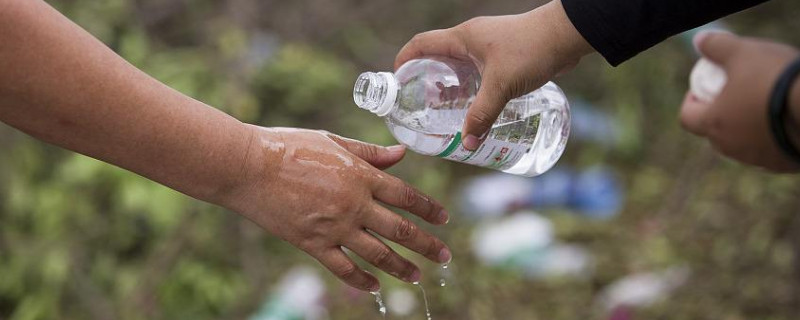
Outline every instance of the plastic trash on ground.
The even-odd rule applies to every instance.
[[[622,308],[637,308],[646,307],[667,297],[677,288],[684,284],[688,280],[690,273],[689,267],[682,266],[678,267],[673,267],[662,271],[633,274],[616,281],[604,289],[597,302],[606,310],[610,312]]]
[[[614,116],[584,100],[576,98],[570,98],[573,124],[570,138],[574,141],[594,144],[606,147],[613,147],[618,145],[621,140],[621,134],[618,121]]]
[[[533,279],[541,279],[555,277],[582,277],[590,275],[594,265],[592,255],[580,246],[558,243],[553,240],[553,226],[549,220],[532,212],[521,212],[493,222],[484,224],[475,231],[472,239],[473,247],[476,257],[486,265],[500,267],[520,272]]]
[[[328,313],[323,301],[326,290],[325,283],[313,267],[299,266],[290,270],[275,289],[273,293],[266,301],[260,310],[248,320],[323,320],[328,319]]]
[[[402,289],[396,289],[392,290],[387,294],[386,303],[390,313],[399,317],[406,317],[412,315],[416,310],[419,305],[417,298],[418,293],[412,291],[404,288]]]
[[[534,192],[532,179],[518,176],[503,174],[489,174],[476,177],[467,183],[461,192],[461,203],[462,211],[470,217],[476,219],[497,218],[507,213],[512,207],[524,205],[528,197]],[[552,174],[559,170],[554,170],[549,173],[539,178],[541,179]]]
[[[535,260],[530,263],[525,265],[526,274],[530,277],[540,279],[562,277],[585,278],[592,274],[594,267],[594,260],[592,255],[585,249],[576,245],[562,244],[558,243],[546,248],[542,253],[539,259]]]
[[[535,179],[499,174],[480,176],[468,182],[461,191],[460,200],[462,211],[470,217],[477,219],[494,218],[514,210],[529,208],[537,209],[562,208],[572,210],[586,217],[594,219],[608,219],[617,215],[621,210],[624,203],[624,191],[616,175],[607,167],[593,167],[580,172],[575,172],[567,168],[557,168]]]
[[[553,242],[553,226],[549,220],[533,212],[524,212],[512,215],[494,222],[484,224],[476,229],[473,235],[472,242],[474,251],[479,260],[489,265],[498,265],[513,264],[513,262],[531,254],[542,250]]]

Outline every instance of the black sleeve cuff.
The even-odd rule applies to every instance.
[[[585,40],[612,65],[616,66],[666,39],[671,36],[767,1],[768,0],[561,0],[568,17]]]
[[[568,17],[572,23],[585,40],[612,65],[617,66],[626,59],[615,58],[612,53],[616,51],[613,39],[609,39],[604,36],[610,34],[611,32],[602,21],[603,19],[601,16],[590,10],[582,10],[580,1],[562,0],[562,4]]]

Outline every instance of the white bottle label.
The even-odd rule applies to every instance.
[[[462,136],[460,131],[455,136],[449,146],[441,153],[436,156],[446,159],[458,162],[494,169],[504,170],[510,168],[520,160],[524,155],[530,151],[530,145],[515,143],[489,138],[488,137],[477,150],[471,151],[464,148],[462,144]]]

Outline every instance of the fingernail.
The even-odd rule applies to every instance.
[[[446,224],[450,221],[449,215],[447,211],[443,209],[443,210],[440,211],[438,219],[439,221],[443,221],[445,225]]]
[[[450,252],[447,248],[443,248],[440,252],[438,256],[440,262],[443,263],[448,263],[451,261],[452,257],[451,253]]]
[[[368,289],[370,293],[375,292],[379,292],[381,287],[380,288],[380,283],[375,283]]]
[[[474,151],[475,150],[479,147],[480,143],[480,139],[476,136],[469,134],[463,141],[463,146],[468,150]]]
[[[387,148],[388,151],[392,153],[399,153],[405,150],[405,147],[402,145],[394,145],[396,146],[391,146]]]
[[[702,52],[700,50],[700,46],[705,39],[710,35],[711,31],[702,31],[698,33],[697,33],[693,39],[693,44],[695,49],[698,53]]]
[[[421,278],[421,274],[420,270],[416,269],[418,270],[413,271],[411,275],[405,280],[408,282],[416,282],[420,280]]]

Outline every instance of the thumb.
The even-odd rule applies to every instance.
[[[734,55],[741,45],[741,38],[734,34],[722,31],[707,31],[699,33],[695,36],[694,41],[695,46],[701,55],[709,59],[720,66],[727,66],[728,62]]]
[[[475,150],[479,147],[481,143],[480,139],[483,138],[490,129],[510,99],[510,87],[502,83],[502,78],[496,75],[497,73],[487,68],[482,84],[472,106],[468,109],[463,130],[463,146],[468,150]]]
[[[384,147],[338,136],[332,135],[329,137],[346,150],[364,160],[375,167],[382,170],[390,167],[401,161],[405,154],[405,147],[400,145],[388,147]]]
[[[400,51],[396,57],[394,65],[395,70],[399,69],[403,64],[413,59],[428,56],[440,55],[469,61],[470,57],[465,42],[451,29],[445,29],[431,31],[419,34],[413,37]]]

